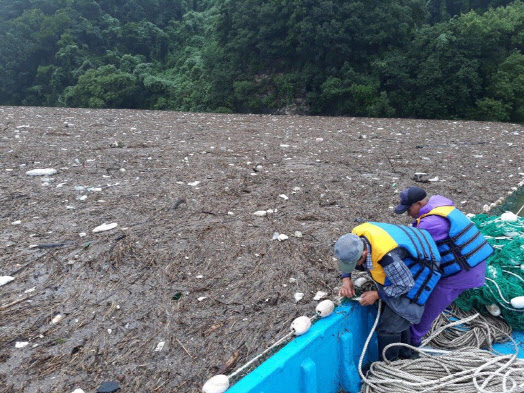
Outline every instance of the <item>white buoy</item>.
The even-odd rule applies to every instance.
[[[498,305],[494,304],[490,304],[492,305],[486,305],[486,308],[488,312],[492,315],[496,317],[500,316],[501,312],[501,311]]]
[[[333,301],[332,301],[328,299],[319,303],[316,307],[316,312],[320,317],[324,318],[332,314],[333,311],[335,306]]]
[[[354,285],[359,288],[361,288],[368,280],[364,277],[359,277],[354,281]]]
[[[518,220],[518,216],[515,214],[509,211],[507,211],[500,216],[502,221],[507,222],[517,222]]]
[[[52,168],[45,168],[43,169],[34,169],[26,172],[26,175],[31,176],[49,176],[57,173],[57,170]]]
[[[511,302],[512,307],[517,308],[519,309],[524,308],[524,296],[519,296],[511,299],[510,304]]]
[[[224,393],[229,387],[229,378],[225,375],[216,375],[209,379],[204,385],[202,389],[202,393]]]
[[[297,318],[291,323],[290,330],[295,334],[293,335],[297,336],[301,335],[307,332],[311,326],[311,321],[309,317],[305,316],[302,316]]]

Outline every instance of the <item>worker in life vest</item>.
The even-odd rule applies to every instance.
[[[425,310],[420,321],[411,327],[411,339],[413,345],[419,346],[422,338],[429,331],[434,320],[465,290],[483,286],[485,281],[486,267],[486,259],[493,253],[493,249],[475,226],[461,211],[454,207],[454,203],[449,199],[439,195],[428,197],[425,191],[418,187],[409,187],[401,192],[399,205],[395,208],[395,213],[400,214],[406,212],[411,217],[415,219],[413,226],[428,231],[437,244],[442,260],[440,265],[442,277],[434,290],[427,300]]]
[[[383,360],[382,352],[387,345],[400,342],[410,344],[410,325],[418,323],[423,315],[424,305],[440,277],[438,270],[440,259],[437,247],[429,234],[425,231],[405,226],[382,223],[368,222],[355,227],[350,234],[344,235],[337,240],[334,248],[335,254],[339,261],[339,268],[342,274],[342,286],[338,295],[350,298],[355,296],[355,288],[350,276],[354,269],[366,270],[374,280],[377,290],[364,292],[360,298],[360,304],[364,306],[372,305],[380,298],[384,304],[384,309],[380,317],[377,332],[380,359]],[[394,346],[387,350],[385,357],[390,360],[411,357],[411,351],[404,347]]]

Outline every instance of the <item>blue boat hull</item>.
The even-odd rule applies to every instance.
[[[315,323],[305,335],[296,338],[230,388],[226,393],[337,393],[341,391],[352,393],[359,392],[361,383],[357,368],[361,351],[374,322],[376,315],[376,307],[362,307],[354,302],[337,307],[332,315]],[[364,362],[364,364],[378,359],[376,338],[372,337]],[[524,332],[514,332],[513,336],[520,349],[518,357],[524,359]],[[494,350],[504,354],[514,353],[515,349],[513,343],[495,344]]]
[[[361,384],[357,369],[360,355],[365,341],[374,323],[376,312],[375,307],[363,307],[351,302],[351,304],[339,306],[332,315],[315,323],[305,335],[298,337],[284,347],[269,359],[230,388],[227,393],[337,393],[341,390],[348,392],[358,392]],[[375,336],[371,341],[365,362],[374,361],[378,358]]]

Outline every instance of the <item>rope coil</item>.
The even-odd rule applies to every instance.
[[[467,347],[449,352],[440,356],[429,356],[421,349],[407,344],[397,343],[386,346],[383,351],[383,356],[391,346],[400,346],[409,348],[419,353],[421,357],[415,360],[403,360],[376,362],[372,364],[366,376],[362,374],[362,362],[368,346],[380,318],[381,301],[379,301],[379,310],[372,329],[365,343],[359,362],[359,373],[363,381],[361,393],[389,393],[393,392],[412,393],[438,392],[461,393],[492,393],[496,392],[509,393],[524,393],[524,361],[517,359],[518,347],[514,340],[508,335],[507,331],[495,326],[492,330],[497,331],[507,339],[513,342],[515,349],[515,353],[511,355],[498,356],[490,352],[472,347]],[[435,327],[423,344],[432,343],[434,339],[448,329],[469,323],[479,318],[481,314],[477,313],[444,325]],[[494,339],[494,335],[488,333],[488,339]],[[490,328],[486,322],[480,321],[479,325],[483,324]]]

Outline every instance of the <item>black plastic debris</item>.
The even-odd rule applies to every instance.
[[[38,248],[40,249],[57,248],[68,246],[74,244],[74,242],[72,241],[65,241],[61,242],[53,243],[42,244],[38,244],[37,247]]]
[[[107,382],[102,382],[100,386],[97,391],[97,393],[110,393],[115,392],[120,389],[119,383],[114,381],[105,381]]]

